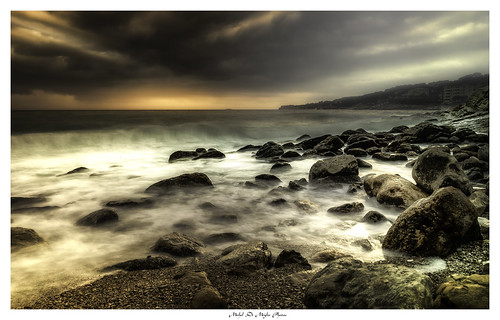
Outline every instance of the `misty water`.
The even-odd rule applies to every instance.
[[[271,163],[255,158],[254,152],[235,152],[247,144],[261,145],[268,141],[293,142],[301,135],[339,134],[348,129],[363,128],[369,132],[386,131],[397,125],[412,125],[428,118],[423,113],[406,111],[224,111],[79,111],[13,112],[11,144],[11,197],[45,197],[47,201],[33,205],[46,209],[13,211],[10,225],[34,229],[47,243],[15,251],[11,255],[11,282],[12,306],[16,307],[41,295],[57,292],[79,285],[102,275],[101,268],[123,261],[151,256],[150,248],[159,237],[174,231],[180,231],[202,240],[214,233],[235,232],[246,240],[261,240],[266,242],[275,256],[284,248],[298,250],[306,259],[322,249],[335,248],[367,261],[383,259],[380,241],[390,226],[390,222],[374,225],[358,222],[367,211],[376,210],[393,220],[401,213],[401,209],[379,204],[363,192],[347,193],[347,188],[320,192],[311,188],[295,193],[275,195],[266,190],[250,189],[244,186],[244,181],[254,181],[254,176],[270,172]],[[105,206],[106,202],[130,199],[152,198],[143,191],[157,181],[191,172],[204,172],[211,180],[215,187],[207,191],[154,198],[154,206],[125,209],[113,208],[119,215],[118,223],[102,228],[82,227],[75,224],[78,219]],[[168,163],[169,156],[176,150],[193,150],[197,148],[215,148],[227,156],[223,159],[188,160]],[[398,174],[412,181],[411,170],[402,162],[386,163],[367,157],[373,169],[360,169],[360,177],[370,173],[387,173]],[[320,158],[291,161],[292,171],[276,174],[286,187],[289,181],[308,177],[309,168]],[[353,201],[360,201],[366,206],[362,213],[343,218],[327,213],[329,208]],[[216,221],[200,205],[206,201],[237,217],[237,221]],[[294,200],[308,200],[319,206],[316,214],[306,214],[293,205]],[[206,245],[206,253],[216,253],[235,242]],[[285,198],[290,205],[274,207],[268,203],[279,198]],[[356,242],[367,238],[374,250],[368,251]],[[60,175],[82,166],[88,168],[88,172]]]

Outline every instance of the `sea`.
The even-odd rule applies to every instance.
[[[313,137],[326,134],[339,135],[345,130],[362,128],[370,132],[385,131],[400,125],[413,125],[433,117],[425,111],[390,110],[198,110],[170,111],[11,111],[11,197],[44,197],[46,201],[35,205],[35,209],[15,210],[11,212],[11,227],[33,228],[46,242],[42,245],[25,248],[11,253],[11,306],[16,309],[41,296],[60,292],[91,281],[103,275],[103,268],[122,261],[156,255],[149,250],[159,237],[178,230],[201,240],[214,234],[231,232],[239,234],[244,241],[259,240],[266,242],[275,257],[284,249],[294,249],[308,259],[316,252],[332,248],[350,254],[364,261],[376,261],[384,258],[381,241],[391,224],[387,222],[374,225],[359,222],[363,214],[375,209],[394,221],[403,209],[378,204],[364,192],[348,193],[346,188],[324,191],[311,188],[295,193],[276,195],[266,190],[247,188],[245,182],[254,180],[255,176],[270,173],[271,163],[255,158],[255,151],[241,152],[236,151],[247,145],[261,145],[269,141],[280,143],[294,142],[305,133]],[[135,200],[152,197],[144,189],[161,180],[192,172],[204,172],[211,180],[215,188],[201,194],[186,194],[157,198],[152,207],[112,208],[119,214],[119,221],[111,226],[100,228],[76,226],[77,219],[102,208],[110,201]],[[398,174],[413,182],[410,169],[404,162],[388,163],[367,157],[366,161],[373,165],[372,169],[360,168],[360,176],[372,173]],[[178,150],[188,150],[216,148],[227,156],[222,159],[185,160],[169,163],[169,155]],[[289,181],[308,178],[309,168],[320,159],[311,158],[290,162],[292,170],[276,174],[286,187]],[[363,213],[347,217],[338,217],[327,212],[329,208],[354,201],[362,202],[365,207]],[[200,206],[208,202],[237,217],[236,221],[213,221]],[[292,204],[297,200],[311,201],[319,208],[315,214],[305,214]],[[207,254],[215,254],[236,242],[209,244],[205,249]],[[269,203],[283,197],[288,205],[274,206]],[[63,174],[83,166],[89,171],[67,175]],[[178,259],[179,264],[189,263],[189,259]],[[314,268],[325,264],[313,263]]]

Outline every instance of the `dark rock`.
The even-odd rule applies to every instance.
[[[45,242],[43,238],[41,238],[35,230],[27,228],[19,227],[11,227],[11,250],[14,251],[18,250],[22,248],[38,244]]]
[[[324,154],[328,152],[332,152],[334,153],[344,146],[344,141],[338,136],[328,136],[328,137],[324,139],[316,145],[315,144],[314,149],[319,155]]]
[[[148,193],[165,194],[185,189],[202,188],[213,187],[212,183],[208,176],[203,173],[192,173],[190,174],[185,174],[175,177],[163,180],[156,183],[147,188],[144,192]]]
[[[346,154],[348,154],[352,155],[356,157],[364,157],[368,155],[367,151],[363,150],[365,149],[357,148],[351,148],[346,151]]]
[[[276,199],[271,201],[270,203],[269,201],[269,205],[276,207],[284,206],[288,205],[288,204],[287,200],[286,200],[282,198],[278,199]]]
[[[45,197],[11,197],[11,208],[14,209],[27,207],[31,207],[32,205],[48,201]]]
[[[60,209],[60,207],[58,206],[42,206],[40,207],[23,207],[15,209],[12,209],[11,212],[12,214],[23,213],[38,213]]]
[[[382,204],[395,205],[399,207],[406,208],[413,204],[416,200],[427,197],[428,195],[415,185],[409,181],[397,175],[387,174],[381,174],[379,175],[369,175],[364,178],[364,183],[363,185],[366,192],[370,197],[376,197],[377,201]]]
[[[381,152],[381,148],[379,147],[369,147],[371,148],[367,148],[366,151],[369,155],[372,155],[376,153]]]
[[[271,141],[266,143],[260,148],[259,148],[256,154],[256,158],[258,159],[262,159],[275,157],[279,157],[284,154],[284,150],[282,146],[274,142]]]
[[[369,211],[369,212],[365,214],[366,215],[362,218],[362,222],[372,223],[373,224],[389,221],[383,214],[377,211]]]
[[[349,256],[349,255],[338,251],[334,249],[328,249],[316,253],[311,257],[311,261],[323,263],[328,262]]]
[[[178,274],[174,275],[173,279],[178,281],[180,284],[187,285],[210,286],[212,285],[211,281],[208,278],[208,274],[204,271],[181,270]]]
[[[261,183],[257,183],[249,181],[246,181],[244,184],[244,185],[246,188],[255,189],[266,189],[269,187],[266,185]]]
[[[152,200],[145,198],[144,198],[137,200],[133,200],[129,199],[125,200],[110,201],[105,204],[105,206],[110,207],[126,208],[147,207],[151,206],[153,204]]]
[[[360,179],[358,175],[358,166],[356,158],[351,155],[340,155],[327,159],[318,161],[310,168],[309,175],[309,181],[316,184],[329,183],[359,183]]]
[[[228,305],[227,304],[217,289],[212,286],[203,286],[193,297],[191,303],[191,308],[196,309],[227,309]]]
[[[437,256],[444,257],[451,253],[462,244],[474,240],[481,239],[476,210],[474,206],[460,190],[453,187],[446,187],[438,190],[429,197],[417,201],[400,215],[388,231],[383,242],[383,248],[402,252],[416,256]]]
[[[285,149],[295,149],[295,144],[293,142],[289,142],[284,144],[281,146]]]
[[[238,216],[235,214],[216,214],[216,215],[211,216],[209,221],[216,224],[230,224],[237,223],[238,221]]]
[[[68,173],[57,175],[60,176],[68,175],[72,174],[81,173],[89,171],[89,169],[85,167],[79,167],[77,168],[76,168],[72,170],[67,172]]]
[[[327,138],[331,136],[332,135],[323,135],[323,136],[311,138],[312,139],[305,140],[300,143],[300,146],[304,149],[302,150],[307,150],[312,149],[321,142]]]
[[[193,158],[193,160],[204,159],[221,159],[226,157],[225,154],[217,150],[213,149],[211,150],[210,150],[197,156],[198,157]]]
[[[484,161],[482,161],[477,158],[473,156],[470,157],[462,162],[461,165],[462,165],[462,169],[465,170],[473,168],[477,168],[482,170],[485,171],[489,169],[488,163]]]
[[[475,135],[475,133],[472,129],[466,128],[460,128],[453,133],[453,135],[457,137],[462,141],[466,140],[467,137],[473,135]]]
[[[283,182],[280,179],[274,175],[268,174],[262,174],[255,177],[255,181],[269,186],[274,186],[279,184]]]
[[[308,262],[300,253],[295,251],[296,250],[283,250],[278,256],[275,261],[274,266],[275,268],[279,268],[284,267],[289,265],[293,265],[303,270],[311,270],[311,266]]]
[[[364,206],[362,203],[358,202],[351,202],[353,203],[348,203],[335,207],[330,208],[326,211],[329,213],[347,214],[350,213],[360,212],[364,210]]]
[[[409,127],[404,125],[400,125],[400,126],[393,127],[389,132],[390,133],[402,133],[406,130],[410,128]]]
[[[138,259],[130,260],[113,265],[104,269],[106,270],[119,269],[127,271],[144,270],[151,270],[164,268],[171,267],[177,265],[177,263],[173,258],[163,256],[153,257],[148,256],[147,258],[143,259]]]
[[[481,146],[478,151],[478,156],[476,157],[480,158],[478,159],[486,162],[489,162],[489,144],[488,144]]]
[[[470,181],[479,181],[483,179],[484,177],[483,172],[481,169],[477,168],[473,168],[471,169],[465,171],[465,172],[467,176]]]
[[[211,244],[229,242],[240,241],[245,239],[239,234],[237,233],[227,232],[225,233],[218,233],[209,235],[204,241],[206,243]]]
[[[237,150],[237,152],[238,152],[255,151],[261,148],[262,146],[247,145]]]
[[[168,161],[171,163],[176,161],[179,160],[192,159],[197,156],[198,156],[198,153],[195,151],[175,151],[175,152],[171,154]]]
[[[300,191],[305,189],[305,187],[304,187],[296,182],[297,181],[290,181],[288,187],[291,190],[296,191]]]
[[[199,154],[207,152],[208,151],[204,148],[198,148],[195,150],[197,154]]]
[[[430,193],[442,187],[451,186],[458,188],[467,195],[471,195],[472,188],[468,179],[465,173],[458,162],[454,157],[438,148],[429,148],[418,157],[412,171],[412,176],[418,186],[426,192]]]
[[[361,261],[350,258],[340,258],[330,263],[313,277],[306,289],[303,303],[309,308],[336,309],[424,309],[432,306],[432,282],[428,276],[415,270],[406,267],[389,264],[362,263]]]
[[[246,244],[234,245],[223,250],[221,257],[216,260],[226,269],[227,274],[240,275],[245,275],[259,270],[268,268],[271,266],[272,254],[270,250],[268,250],[267,244],[261,241],[254,241]]]
[[[383,152],[379,152],[372,155],[373,158],[376,159],[384,161],[407,161],[408,159],[406,155],[402,154],[391,154]]]
[[[476,211],[478,216],[482,216],[489,212],[489,197],[486,192],[485,190],[476,190],[470,195],[469,199],[476,209]]]
[[[368,162],[361,159],[356,159],[357,163],[359,168],[372,168],[372,165]]]
[[[370,138],[365,138],[365,139],[354,142],[349,144],[344,150],[344,152],[348,153],[347,152],[352,149],[360,148],[365,150],[369,148],[376,147],[380,147],[380,146],[374,139]]]
[[[365,251],[373,251],[373,247],[369,240],[367,239],[358,239],[353,242],[353,245],[360,247]]]
[[[300,158],[301,156],[298,152],[294,151],[287,151],[280,157],[283,159],[293,159]]]
[[[157,240],[155,244],[151,249],[152,251],[159,252],[163,252],[182,257],[193,256],[202,253],[202,249],[204,245],[201,241],[182,233],[177,232],[173,232],[164,236]]]
[[[276,163],[271,167],[270,172],[282,172],[289,171],[293,168],[292,167],[289,163],[285,163],[280,162]]]
[[[296,139],[296,141],[300,142],[301,141],[309,139],[311,139],[311,136],[306,134],[303,135]]]
[[[458,153],[454,153],[453,155],[457,160],[457,161],[461,162],[471,157],[471,155],[467,153],[463,152],[456,152]]]
[[[489,274],[484,275],[474,274],[469,276],[461,275],[454,275],[447,279],[447,281],[439,286],[436,292],[436,298],[432,307],[442,309],[489,309]]]
[[[413,167],[416,162],[416,158],[415,160],[413,160],[405,164],[405,167]]]
[[[77,225],[82,226],[94,226],[94,227],[117,222],[119,219],[118,214],[112,210],[108,209],[101,209],[91,213],[80,219],[76,223]]]

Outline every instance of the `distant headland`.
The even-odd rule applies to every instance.
[[[435,82],[396,86],[388,89],[359,96],[344,97],[334,100],[314,102],[301,105],[285,105],[280,107],[280,110],[309,109],[439,109],[443,107],[457,106],[464,103],[471,95],[479,89],[489,86],[489,74],[474,73],[462,77],[457,80],[444,80]]]

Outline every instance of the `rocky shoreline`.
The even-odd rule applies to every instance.
[[[489,135],[443,123],[453,122],[448,113],[446,118],[423,122],[412,127],[400,126],[385,132],[369,133],[362,129],[348,130],[339,135],[327,135],[316,137],[302,136],[294,143],[280,144],[270,141],[260,146],[244,146],[238,152],[254,152],[256,159],[274,164],[271,173],[286,170],[293,161],[302,158],[319,158],[310,170],[308,179],[290,181],[286,188],[274,174],[263,174],[243,183],[245,187],[266,190],[275,195],[296,193],[307,188],[322,190],[338,189],[347,186],[347,192],[365,192],[379,203],[404,210],[395,221],[390,221],[380,212],[370,211],[358,222],[375,224],[388,220],[393,224],[381,242],[387,259],[375,262],[364,262],[341,252],[325,250],[305,259],[296,247],[273,252],[264,241],[245,241],[236,233],[215,234],[207,239],[197,239],[184,232],[175,232],[162,236],[151,248],[152,256],[123,262],[105,269],[101,278],[88,284],[34,301],[21,307],[32,309],[225,309],[383,308],[394,309],[489,308]],[[197,172],[159,181],[144,190],[151,198],[138,200],[114,201],[104,208],[81,218],[76,224],[94,227],[116,223],[119,218],[113,208],[123,206],[151,206],[155,198],[182,192],[210,192],[214,185],[205,173]],[[359,176],[358,167],[370,166],[362,157],[370,157],[398,164],[412,156],[417,158],[410,165],[415,184],[393,173]],[[12,228],[12,251],[43,242],[34,229]],[[220,150],[202,148],[191,151],[178,151],[171,155],[169,162],[226,157]],[[330,214],[347,216],[363,212],[363,203],[352,202],[328,209]],[[222,221],[231,221],[232,217],[206,202],[203,209]],[[12,198],[12,210],[19,210],[44,200]],[[293,204],[308,214],[315,212],[314,198],[312,201],[297,200]],[[215,254],[204,251],[211,243],[238,242]],[[470,121],[474,115],[469,104],[466,109],[454,110],[455,114]],[[435,256],[447,264],[437,271],[429,266]],[[277,198],[270,206],[290,205],[284,198]],[[370,240],[358,244],[370,251]],[[484,110],[478,110],[478,116],[484,124]]]

